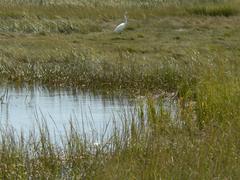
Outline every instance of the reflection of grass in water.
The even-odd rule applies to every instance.
[[[0,103],[3,104],[8,104],[9,101],[8,90],[7,88],[1,95],[0,93]]]

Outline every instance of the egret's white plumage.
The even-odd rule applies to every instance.
[[[126,14],[128,13],[125,13],[124,18],[125,18],[125,22],[122,23],[117,26],[114,30],[114,32],[121,33],[126,27],[128,22],[127,19],[127,15]]]

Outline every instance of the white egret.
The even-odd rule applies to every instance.
[[[126,27],[128,22],[127,17],[127,12],[125,12],[124,19],[125,17],[125,22],[122,23],[117,26],[114,30],[114,32],[119,33],[121,33]]]

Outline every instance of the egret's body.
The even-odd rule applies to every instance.
[[[125,22],[122,23],[117,26],[114,30],[114,32],[118,33],[122,33],[120,32],[124,31],[125,27],[126,29],[127,23],[128,23],[126,13],[124,17],[125,17]]]

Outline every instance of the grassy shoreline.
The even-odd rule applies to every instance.
[[[30,131],[29,136],[22,134],[17,136],[10,126],[1,129],[0,148],[0,155],[1,159],[0,164],[1,169],[0,174],[0,178],[12,178],[25,179],[29,177],[34,178],[39,178],[64,179],[68,178],[93,179],[144,178],[148,179],[161,178],[195,178],[201,179],[206,178],[239,178],[239,126],[239,101],[234,100],[236,92],[224,86],[217,87],[214,83],[208,84],[203,83],[197,99],[196,104],[192,104],[184,105],[184,100],[179,101],[180,108],[179,111],[181,118],[179,124],[173,122],[170,116],[170,112],[163,110],[163,105],[160,100],[157,108],[152,99],[149,99],[146,112],[140,107],[138,107],[138,116],[131,117],[125,116],[126,123],[121,132],[116,127],[110,137],[103,141],[98,145],[94,144],[94,139],[88,139],[78,130],[79,126],[73,122],[70,122],[70,128],[66,130],[66,134],[62,135],[63,140],[61,144],[57,144],[50,138],[52,134],[47,127],[47,123],[40,124],[34,131]],[[223,101],[221,96],[225,93],[230,101]],[[236,86],[229,82],[228,86]],[[212,91],[218,92],[213,96]],[[239,83],[236,88],[240,88]]]
[[[222,16],[203,16],[193,15],[177,16],[159,15],[160,9],[155,13],[150,10],[143,12],[139,9],[134,12],[129,12],[129,26],[124,34],[116,34],[112,32],[115,25],[121,21],[121,11],[110,10],[106,15],[100,16],[102,9],[96,14],[92,14],[90,19],[85,17],[84,10],[79,16],[73,15],[78,13],[73,10],[67,19],[59,10],[55,12],[43,6],[44,11],[36,9],[30,13],[23,15],[0,17],[2,23],[0,49],[1,54],[0,58],[1,82],[32,83],[38,83],[46,85],[83,87],[82,86],[101,88],[111,87],[115,89],[127,89],[131,90],[142,89],[146,91],[154,91],[160,89],[167,91],[184,92],[179,95],[181,96],[187,91],[186,87],[192,89],[205,73],[215,69],[227,60],[223,71],[231,71],[232,66],[237,66],[238,61],[236,60],[240,53],[238,49],[239,43],[239,34],[238,27],[239,16],[226,17]],[[45,11],[53,14],[43,17]],[[94,10],[85,10],[90,13]],[[72,9],[66,6],[66,10]]]
[[[138,94],[149,94],[161,91],[178,93],[180,125],[173,124],[168,112],[164,111],[160,100],[159,107],[155,107],[153,100],[149,99],[146,112],[139,104],[136,120],[132,117],[124,117],[132,125],[125,127],[121,133],[116,129],[107,143],[96,146],[89,142],[78,132],[77,127],[73,124],[65,136],[66,140],[61,148],[49,139],[49,132],[47,126],[39,126],[40,137],[18,135],[11,129],[1,127],[0,148],[0,178],[7,179],[45,178],[56,179],[74,178],[79,179],[221,179],[238,179],[240,175],[239,133],[240,123],[239,115],[240,99],[240,40],[238,2],[231,1],[223,3],[200,3],[196,0],[193,4],[165,3],[155,4],[145,0],[140,6],[124,4],[111,6],[91,4],[78,6],[64,5],[4,5],[0,7],[0,21],[2,25],[0,29],[0,83],[25,84],[38,84],[52,87],[101,88],[107,88],[111,91],[116,90],[124,90]],[[122,21],[122,15],[126,9],[129,13],[129,26],[123,34],[116,34],[112,32],[115,25]],[[80,12],[79,7],[84,7]]]

